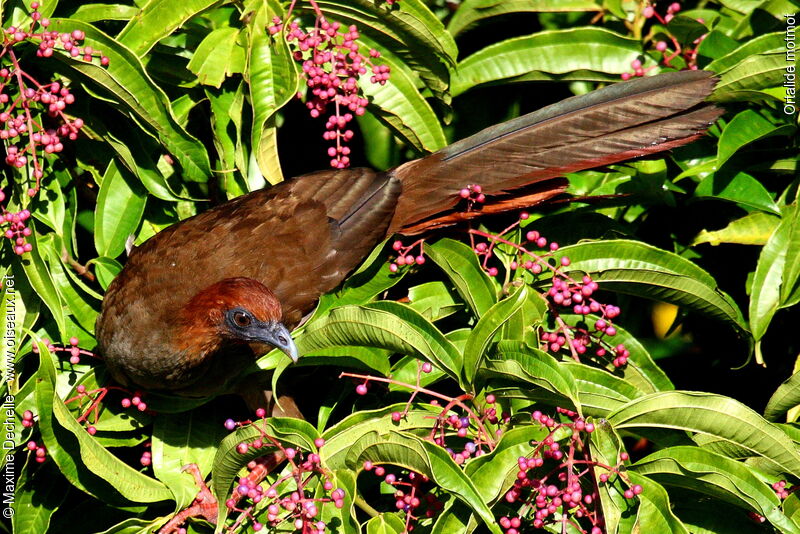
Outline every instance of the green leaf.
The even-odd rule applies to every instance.
[[[196,74],[201,84],[213,86],[219,88],[226,77],[243,71],[245,52],[239,41],[241,30],[231,27],[223,27],[211,31],[198,46],[187,67],[191,71]]]
[[[715,280],[711,275],[688,260],[677,255],[640,242],[624,240],[606,240],[595,242],[588,242],[561,248],[555,254],[557,260],[566,255],[571,261],[569,271],[575,270],[588,274],[604,289],[669,302],[710,316],[725,321],[735,327],[742,335],[748,332],[740,311],[733,300],[718,288]]]
[[[33,233],[26,240],[32,244],[33,249],[22,256],[20,263],[31,286],[49,309],[57,325],[62,339],[66,339],[66,325],[61,300],[49,270],[43,260],[37,242],[37,233],[31,220],[30,226]]]
[[[619,408],[636,398],[641,397],[644,393],[623,379],[606,371],[572,361],[565,361],[564,366],[573,376],[578,390],[579,400],[578,406],[582,407],[586,415],[604,417],[610,412]]]
[[[253,110],[251,141],[251,149],[261,173],[268,182],[274,184],[283,180],[276,152],[274,125],[271,120],[276,111],[288,102],[297,92],[299,77],[285,38],[271,39],[265,29],[271,17],[270,12],[280,15],[281,11],[271,4],[262,3],[248,27],[248,65],[250,100]]]
[[[726,161],[743,147],[750,143],[776,135],[791,135],[795,129],[792,125],[775,125],[755,110],[748,109],[739,113],[730,120],[723,130],[718,143],[717,166],[722,167]]]
[[[427,476],[442,489],[451,493],[464,502],[481,518],[492,534],[502,534],[491,511],[482,499],[478,490],[472,482],[456,464],[444,449],[428,441],[394,432],[383,434],[371,432],[364,435],[354,444],[347,457],[347,464],[352,469],[360,469],[364,462],[368,460],[376,464],[388,463],[409,469]]]
[[[769,213],[758,211],[732,221],[724,228],[715,231],[703,230],[693,239],[692,246],[707,243],[716,246],[722,243],[753,245],[764,245],[777,227],[781,219]]]
[[[122,269],[122,265],[114,259],[100,256],[89,261],[95,266],[95,273],[100,284],[105,291],[113,280]]]
[[[218,414],[213,410],[206,409],[177,414],[160,414],[155,417],[152,434],[152,465],[155,476],[167,485],[174,496],[178,511],[192,503],[198,491],[194,479],[188,474],[182,472],[182,468],[188,464],[196,464],[204,477],[211,471],[212,464],[219,442],[226,432],[221,422],[222,417],[212,417]]]
[[[343,469],[347,467],[346,460],[350,449],[361,436],[373,431],[381,433],[391,431],[417,431],[430,429],[431,419],[441,413],[441,407],[424,404],[415,404],[400,421],[394,422],[391,418],[391,413],[405,410],[406,403],[387,406],[373,410],[360,410],[346,417],[323,432],[322,436],[325,440],[325,444],[321,451],[321,456],[326,466],[332,469]]]
[[[761,456],[787,473],[800,474],[800,452],[786,434],[753,411],[734,399],[709,393],[673,391],[655,393],[636,399],[608,416],[607,420],[616,430],[635,432],[639,429],[655,428],[680,430],[705,434],[726,440],[732,445],[748,450],[754,456]]]
[[[454,36],[468,29],[480,20],[496,16],[513,13],[536,12],[592,12],[601,10],[601,6],[594,0],[466,0],[460,4],[450,20],[447,27],[449,32]]]
[[[712,197],[732,201],[746,208],[753,208],[775,214],[780,214],[780,209],[768,191],[758,180],[746,173],[733,171],[733,172],[719,171],[706,177],[697,187],[695,191],[695,197]]]
[[[139,10],[137,7],[123,4],[99,4],[92,3],[79,5],[75,11],[70,14],[69,19],[78,20],[89,23],[100,21],[115,20],[128,21],[137,14]]]
[[[113,158],[109,163],[99,190],[95,212],[95,233],[94,237],[95,247],[100,256],[117,257],[123,252],[128,238],[135,233],[144,212],[146,194],[138,181],[127,175],[128,170],[121,168]]]
[[[382,348],[403,354],[416,355],[444,370],[453,378],[457,380],[459,375],[457,364],[459,357],[458,351],[438,330],[435,326],[409,307],[390,302],[382,302],[367,306],[344,306],[333,309],[329,314],[307,325],[304,331],[295,339],[300,354],[332,346],[362,346]]]
[[[519,468],[517,462],[517,458],[529,456],[532,452],[531,441],[541,441],[551,433],[546,428],[540,425],[518,425],[503,433],[501,439],[490,453],[477,457],[466,464],[465,472],[470,478],[486,502],[496,502],[515,482]]]
[[[782,295],[788,294],[788,290],[782,287],[784,283],[793,287],[796,280],[788,280],[784,279],[786,267],[796,264],[796,260],[787,263],[788,258],[796,256],[800,246],[800,212],[796,205],[790,205],[784,211],[783,218],[761,251],[750,289],[750,299],[749,314],[751,330],[755,339],[760,340],[764,335],[776,311],[782,304]]]
[[[408,295],[409,301],[408,305],[424,316],[430,321],[434,322],[449,316],[465,308],[465,304],[456,299],[451,289],[442,282],[438,281],[428,282],[409,288]]]
[[[528,292],[526,286],[522,286],[515,294],[499,302],[483,314],[467,340],[464,351],[462,374],[468,390],[473,387],[476,374],[484,358],[492,340],[503,325],[515,314],[521,309],[528,297]]]
[[[547,391],[570,404],[570,408],[579,408],[580,404],[577,385],[571,373],[551,356],[539,350],[524,346],[523,342],[515,341],[503,341],[498,344],[496,354],[485,360],[481,375],[486,375],[513,383],[521,382],[528,387],[532,384]]]
[[[737,100],[750,100],[754,97],[767,98],[765,94],[758,92],[775,87],[780,87],[784,80],[783,76],[786,68],[785,52],[781,51],[754,55],[747,57],[727,70],[718,73],[720,80],[710,98],[718,101],[725,102]],[[715,61],[706,67],[713,71]]]
[[[406,532],[405,521],[398,516],[397,513],[381,513],[381,514],[370,519],[366,524],[366,534],[401,534]]]
[[[185,131],[175,120],[166,94],[150,79],[138,57],[117,41],[88,24],[68,19],[51,19],[51,31],[66,31],[81,30],[86,34],[84,45],[89,45],[109,58],[109,64],[105,67],[61,54],[54,54],[67,65],[74,75],[79,74],[90,85],[111,94],[122,108],[132,113],[140,124],[156,136],[181,165],[184,176],[192,181],[205,182],[210,174],[210,164],[203,144]]]
[[[391,77],[384,85],[369,83],[361,83],[363,94],[370,99],[368,110],[405,140],[418,151],[424,153],[435,152],[448,144],[440,121],[429,104],[416,87],[413,75],[404,65],[398,63],[388,55],[383,55],[379,62],[391,68]]]
[[[152,503],[171,499],[171,493],[163,484],[133,469],[100,445],[73,416],[54,390],[56,370],[49,352],[43,345],[39,343],[40,353],[36,398],[42,435],[50,455],[70,482],[101,499],[118,502],[120,497],[135,503]],[[89,485],[95,490],[89,491]]]
[[[461,61],[452,85],[452,94],[456,96],[477,85],[534,73],[543,73],[559,75],[582,71],[587,71],[611,74],[617,77],[624,72],[630,71],[630,62],[642,54],[640,40],[627,37],[603,28],[586,27],[541,32],[528,36],[518,37],[490,45]],[[589,76],[582,79],[594,79]]]
[[[689,530],[673,513],[668,493],[660,484],[629,469],[627,473],[631,483],[641,485],[643,489],[642,493],[638,496],[639,504],[634,525],[630,532],[651,532],[679,534],[689,534]]]
[[[800,372],[796,372],[779,386],[770,398],[764,411],[764,417],[771,421],[775,421],[789,410],[800,404]]]
[[[470,247],[460,242],[450,239],[441,239],[432,245],[425,243],[425,252],[445,273],[453,283],[464,301],[468,304],[476,316],[480,317],[497,302],[496,291],[490,279],[481,267],[477,257]]]
[[[189,19],[216,4],[216,0],[184,0],[178,3],[168,0],[149,0],[143,5],[138,13],[130,20],[117,37],[121,44],[129,48],[140,57],[144,56],[156,43],[173,32]]]
[[[356,271],[347,278],[340,290],[328,293],[322,296],[311,320],[322,315],[335,306],[340,306],[350,304],[366,304],[402,280],[409,270],[405,269],[393,274],[389,269],[387,258],[388,253],[384,242],[376,246],[370,254]]]
[[[56,466],[51,462],[38,468],[32,473],[33,463],[29,463],[23,468],[16,482],[16,490],[13,496],[13,507],[16,512],[13,516],[13,532],[20,533],[47,533],[49,528],[51,517],[59,508],[67,496],[69,487],[64,483],[64,478],[60,475]]]
[[[631,471],[654,479],[666,485],[682,487],[714,496],[732,504],[755,512],[765,517],[781,532],[800,532],[797,526],[780,511],[780,501],[773,490],[744,464],[696,447],[679,446],[662,449],[640,460],[630,467]]]

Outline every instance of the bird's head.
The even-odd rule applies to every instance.
[[[226,344],[239,343],[248,345],[258,351],[258,346],[268,345],[279,349],[296,362],[298,358],[298,351],[287,328],[281,322],[282,312],[280,303],[275,295],[263,284],[250,278],[239,277],[225,279],[207,287],[196,294],[181,310],[177,343],[180,349],[196,355],[204,355],[214,352]]]

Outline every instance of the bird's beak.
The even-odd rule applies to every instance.
[[[298,360],[299,356],[298,350],[287,328],[281,322],[267,322],[261,330],[261,335],[259,340],[273,346],[286,354],[295,364]]]

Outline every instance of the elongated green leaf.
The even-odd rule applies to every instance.
[[[529,456],[532,452],[531,441],[541,441],[551,433],[542,425],[519,425],[505,432],[496,447],[489,453],[476,458],[468,463],[465,472],[471,479],[485,501],[491,503],[495,502],[502,497],[503,493],[512,486],[516,479],[519,469],[517,458]]]
[[[758,54],[746,58],[723,72],[718,72],[720,79],[711,98],[722,102],[738,100],[748,100],[754,97],[768,98],[764,94],[758,92],[769,88],[780,87],[784,80],[783,76],[786,66],[785,53],[781,52]],[[713,69],[713,63],[707,67]]]
[[[780,511],[778,498],[772,489],[758,477],[744,464],[696,447],[670,447],[656,452],[640,460],[630,468],[634,472],[650,477],[665,484],[679,486],[709,494],[736,505],[753,511],[765,517],[781,532],[800,532],[800,528]]]
[[[486,355],[487,350],[494,336],[507,321],[522,308],[528,296],[528,291],[524,285],[513,295],[499,302],[490,308],[480,319],[467,340],[464,350],[463,366],[462,371],[465,383],[469,387],[473,387],[476,373]]]
[[[89,23],[100,21],[115,20],[119,20],[128,21],[138,13],[138,8],[134,6],[119,4],[101,4],[91,3],[79,5],[77,9],[68,18],[78,20]]]
[[[634,471],[628,470],[627,474],[632,484],[637,484],[643,487],[642,493],[638,496],[639,504],[634,525],[630,532],[653,532],[679,534],[689,534],[689,529],[676,517],[671,508],[669,496],[664,487],[647,477],[641,475]]]
[[[130,49],[139,56],[143,56],[160,40],[169,35],[189,19],[216,4],[216,0],[185,0],[178,3],[168,0],[149,0],[144,4],[136,15],[130,19],[117,38],[122,44]]]
[[[297,91],[299,78],[286,42],[283,38],[271,39],[266,30],[267,23],[272,16],[281,14],[276,5],[262,3],[248,28],[249,51],[248,56],[248,66],[250,97],[253,113],[251,141],[251,149],[260,170],[265,179],[273,184],[280,182],[283,178],[277,158],[275,143],[274,125],[270,120],[276,111],[289,101]]]
[[[425,252],[445,273],[453,283],[460,295],[478,317],[482,315],[497,302],[496,291],[490,279],[481,267],[475,254],[467,245],[451,239],[442,239],[431,245],[425,244]]]
[[[564,365],[574,378],[580,401],[578,405],[585,411],[585,415],[590,415],[603,417],[612,411],[620,408],[631,400],[641,397],[644,393],[623,379],[613,375],[606,371],[571,361],[565,361]]]
[[[780,222],[780,218],[765,212],[757,211],[732,221],[724,228],[715,231],[703,230],[693,239],[692,246],[708,243],[715,247],[721,243],[728,243],[752,245],[764,245],[772,234]]]
[[[441,413],[441,407],[435,407],[427,404],[415,405],[408,412],[398,423],[391,420],[391,413],[405,410],[406,404],[396,404],[373,410],[364,410],[356,412],[326,430],[322,435],[325,440],[325,444],[321,452],[324,463],[331,469],[343,469],[347,467],[346,460],[350,449],[360,437],[370,432],[407,431],[416,431],[429,429],[431,424],[431,417]]]
[[[127,169],[121,169],[114,159],[112,160],[106,170],[100,189],[95,210],[95,247],[99,255],[111,257],[119,256],[124,250],[127,239],[136,231],[144,211],[146,197],[145,192],[139,183],[131,177],[126,178]]]
[[[399,517],[396,513],[383,513],[367,521],[366,526],[366,534],[401,534],[406,531],[405,521]]]
[[[409,307],[389,302],[382,302],[368,307],[358,306],[345,306],[334,309],[326,316],[308,325],[301,335],[297,336],[296,343],[301,354],[331,346],[362,346],[382,348],[408,355],[417,355],[446,371],[457,381],[459,374],[456,363],[460,357],[457,349],[427,320]]]
[[[456,298],[453,291],[442,282],[438,281],[424,283],[413,287],[409,289],[409,306],[411,307],[433,322],[448,316],[460,310],[465,308],[465,304]]]
[[[56,375],[56,370],[49,352],[46,348],[40,345],[40,363],[38,372],[37,403],[43,435],[48,451],[70,482],[101,499],[107,499],[111,502],[119,501],[119,497],[137,503],[152,503],[170,499],[171,493],[163,484],[133,469],[96,442],[75,419],[53,388]],[[47,414],[46,421],[42,422],[43,414]],[[91,473],[96,479],[91,476],[86,476],[85,472]],[[104,485],[106,490],[97,492]],[[93,487],[96,491],[90,491],[89,486]]]
[[[214,410],[196,411],[179,414],[159,414],[155,419],[152,436],[152,465],[155,476],[167,485],[174,495],[177,509],[181,509],[191,504],[198,491],[195,481],[190,475],[182,472],[182,468],[189,463],[197,465],[203,477],[210,472],[219,441],[226,433]]]
[[[758,54],[769,53],[783,51],[785,47],[785,32],[775,32],[759,36],[740,44],[733,50],[708,64],[707,69],[719,73],[721,73],[733,67],[742,61]],[[759,4],[762,0],[755,0]]]
[[[800,474],[800,453],[786,434],[749,408],[731,398],[708,393],[674,391],[655,393],[636,399],[608,416],[609,423],[617,429],[635,432],[637,428],[660,428],[677,429],[711,435],[727,440],[733,445],[749,450],[752,455],[762,457],[789,473]]]
[[[797,222],[800,218],[800,212],[796,205],[785,207],[782,220],[762,249],[750,289],[750,298],[749,315],[751,329],[756,340],[760,340],[765,333],[776,311],[781,305],[782,284],[786,283],[794,286],[794,281],[783,279],[789,253],[800,250],[800,226]]]
[[[428,476],[443,490],[450,492],[463,501],[480,517],[493,534],[502,534],[492,513],[482,498],[478,490],[472,482],[456,464],[444,449],[428,441],[394,432],[383,434],[371,432],[366,434],[354,444],[347,458],[348,466],[352,469],[360,469],[364,462],[368,460],[376,464],[388,463],[400,466]]]
[[[764,417],[771,421],[775,421],[793,407],[800,405],[800,372],[796,372],[788,379],[780,385],[770,398],[764,412]]]
[[[571,261],[570,268],[589,274],[603,289],[642,296],[671,303],[706,314],[729,323],[741,333],[746,334],[747,329],[737,305],[728,295],[719,290],[713,277],[691,262],[675,254],[638,242],[623,240],[607,240],[600,242],[588,242],[562,248],[556,253],[556,257],[568,256]]]
[[[587,27],[541,32],[528,36],[514,38],[491,45],[461,61],[452,85],[452,93],[456,96],[479,84],[517,77],[534,72],[554,74],[565,74],[577,71],[594,71],[619,75],[630,70],[630,62],[642,53],[640,41],[602,28]]]
[[[373,300],[379,295],[402,280],[409,270],[402,269],[397,273],[392,273],[389,269],[387,258],[388,253],[384,242],[376,246],[370,254],[361,265],[344,283],[341,290],[328,293],[322,296],[311,320],[322,315],[333,307],[351,304],[365,304]]]
[[[411,73],[403,66],[386,55],[380,59],[381,64],[389,66],[391,70],[391,77],[385,85],[366,83],[361,84],[363,92],[370,100],[369,111],[388,126],[418,151],[424,153],[437,151],[447,144],[441,124],[430,105],[418,90]]]
[[[26,465],[16,480],[16,490],[13,496],[13,507],[16,512],[13,516],[13,532],[22,533],[44,533],[48,532],[51,517],[59,508],[67,496],[68,486],[52,462],[36,470],[32,474],[31,464]]]
[[[37,245],[37,234],[35,230],[35,226],[32,222],[28,225],[32,230],[31,236],[27,238],[34,248],[23,256],[20,263],[31,286],[49,309],[57,325],[62,338],[66,339],[66,326],[61,299],[56,288],[49,270],[43,260]]]
[[[551,356],[541,351],[524,346],[521,342],[511,341],[503,341],[498,344],[496,354],[485,360],[480,373],[514,383],[524,382],[528,385],[533,384],[561,398],[569,404],[571,409],[580,409],[578,398],[578,387],[571,374],[564,367]]]
[[[111,94],[123,108],[132,113],[141,124],[156,136],[180,163],[185,177],[191,180],[205,182],[211,173],[207,154],[202,144],[188,133],[176,122],[165,93],[150,79],[141,62],[131,51],[112,38],[88,24],[68,19],[52,19],[51,30],[60,31],[82,30],[86,36],[84,43],[100,51],[109,58],[109,66],[103,67],[96,63],[89,63],[61,54],[56,54],[75,74],[79,73],[87,83]]]
[[[594,0],[467,0],[461,3],[448,24],[448,31],[455,36],[464,31],[477,22],[487,18],[511,13],[532,12],[584,12],[599,11],[602,7]]]
[[[231,27],[223,27],[214,30],[208,34],[198,46],[187,68],[196,74],[201,84],[213,86],[219,88],[226,77],[243,70],[245,56],[245,52],[239,42],[240,29]]]
[[[780,209],[773,199],[771,195],[761,183],[749,174],[742,172],[735,173],[723,171],[719,171],[706,177],[698,186],[695,191],[695,196],[717,198],[732,201],[746,208],[753,208],[779,215]]]
[[[717,161],[718,166],[722,167],[727,160],[743,147],[748,144],[769,137],[779,135],[791,135],[795,128],[789,125],[776,125],[766,119],[763,115],[752,109],[748,109],[741,112],[731,119],[724,129],[719,139]]]

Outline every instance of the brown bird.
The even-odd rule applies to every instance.
[[[332,170],[308,174],[238,198],[165,229],[132,253],[124,269],[108,288],[97,324],[98,347],[115,379],[125,385],[192,396],[215,394],[269,347],[278,347],[294,360],[299,356],[289,333],[314,306],[321,295],[337,287],[379,241],[393,234],[417,234],[479,215],[532,206],[564,191],[563,174],[609,164],[681,146],[701,136],[723,111],[704,102],[717,80],[708,72],[686,70],[618,84],[567,100],[483,131],[427,156],[382,173],[366,169]],[[464,212],[459,190],[469,184],[480,184],[487,199],[479,211]]]

